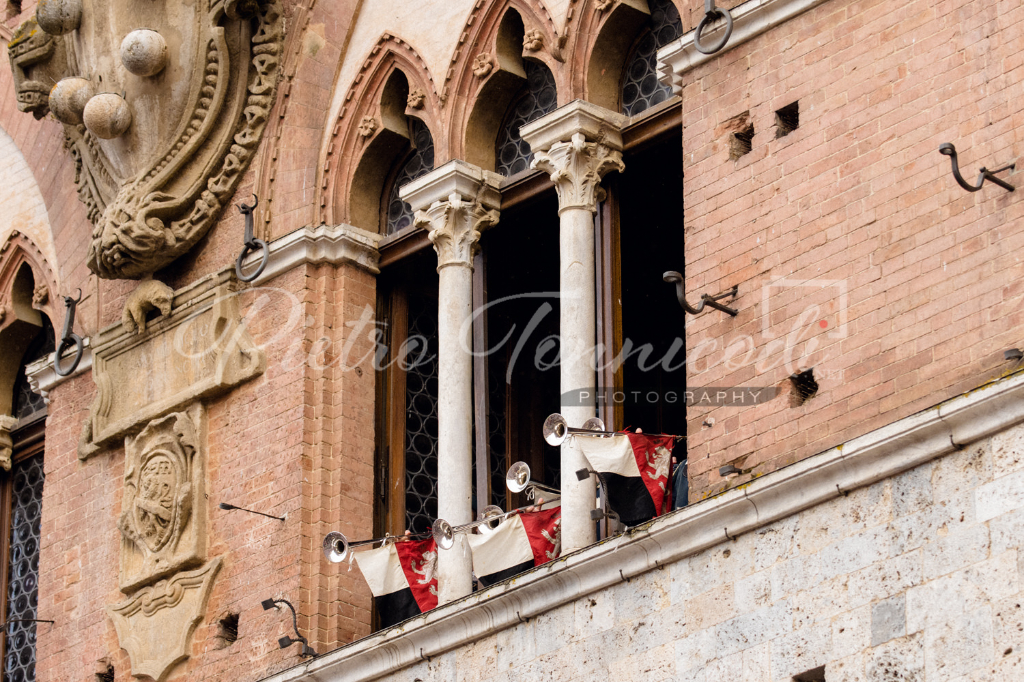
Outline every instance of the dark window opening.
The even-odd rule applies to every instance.
[[[818,390],[819,386],[813,374],[813,368],[791,375],[790,379],[793,389],[791,396],[791,403],[793,407],[802,405],[808,400],[814,396]]]
[[[730,139],[730,160],[736,160],[752,151],[752,141],[755,133],[753,125],[750,124],[738,132],[732,133]]]
[[[795,102],[782,108],[776,112],[776,138],[781,138],[796,130],[799,126],[799,102]]]
[[[637,42],[626,62],[624,71],[621,95],[623,113],[628,116],[634,116],[672,97],[672,90],[658,80],[657,50],[680,37],[683,31],[682,24],[677,8],[671,0],[648,0],[650,15],[647,27]]]
[[[115,678],[115,667],[111,664],[107,663],[102,671],[96,673],[95,677],[97,682],[114,682]]]
[[[826,682],[824,665],[797,675],[793,676],[793,682]]]
[[[544,64],[525,59],[523,64],[527,77],[527,83],[525,88],[506,114],[506,119],[498,135],[496,145],[496,171],[507,178],[529,169],[533,158],[533,154],[528,143],[520,135],[520,128],[554,110],[557,104],[557,95],[555,79],[551,71]]]
[[[46,316],[42,315],[43,326],[30,344],[23,357],[21,366],[15,379],[13,416],[17,418],[22,425],[46,415],[46,404],[43,396],[33,391],[27,377],[27,366],[32,363],[53,353],[55,349],[54,334],[53,328]]]
[[[399,190],[405,185],[433,170],[434,166],[434,143],[428,127],[420,119],[410,118],[409,125],[412,147],[408,157],[401,166],[395,178],[390,185],[390,190],[385,208],[386,234],[392,234],[412,225],[414,218],[411,206],[400,199]]]

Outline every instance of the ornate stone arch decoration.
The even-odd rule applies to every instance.
[[[88,259],[89,268],[102,278],[136,280],[164,267],[191,249],[211,228],[237,188],[256,151],[274,102],[284,38],[284,19],[280,0],[213,0],[191,3],[139,3],[128,0],[51,0],[38,6],[36,16],[21,26],[8,46],[20,108],[39,117],[49,110],[64,126],[66,145],[76,165],[76,184],[93,226]],[[48,98],[39,92],[39,83],[56,84]]]
[[[559,35],[547,9],[539,0],[499,0],[484,7],[478,1],[466,25],[450,64],[442,91],[444,102],[449,105],[449,146],[453,156],[488,170],[495,169],[495,140],[509,105],[519,92],[526,78],[522,60],[531,59],[544,63],[554,74],[560,105],[572,100],[563,54],[565,38]]]
[[[567,30],[573,41],[566,47],[572,64],[577,66],[572,72],[572,89],[584,99],[612,111],[621,111],[621,89],[625,66],[635,44],[650,16],[647,0],[571,0]],[[681,1],[671,0],[682,14]],[[578,30],[569,30],[574,22],[578,24]]]
[[[14,231],[0,248],[0,357],[7,361],[0,363],[0,468],[10,469],[11,444],[10,433],[18,423],[13,416],[15,382],[20,368],[20,361],[43,326],[43,314],[56,326],[60,321],[56,316],[59,285],[52,270],[38,247],[22,233]]]
[[[331,224],[347,223],[372,232],[379,232],[381,197],[388,174],[409,143],[408,117],[418,118],[433,131],[440,131],[441,105],[433,80],[425,63],[412,46],[397,36],[385,32],[365,60],[343,102],[326,148],[321,186],[321,221]],[[447,158],[448,151],[435,134],[436,158]]]

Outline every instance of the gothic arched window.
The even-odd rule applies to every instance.
[[[626,62],[622,87],[622,112],[628,116],[633,116],[671,97],[672,93],[671,89],[661,84],[658,79],[657,62],[657,52],[660,48],[677,39],[682,35],[682,25],[678,11],[671,0],[647,0],[651,12],[648,24]]]
[[[421,121],[415,118],[409,118],[413,150],[399,171],[391,186],[386,207],[386,234],[392,234],[413,224],[413,212],[411,206],[402,200],[399,195],[400,188],[432,170],[434,166],[434,143],[428,127]]]
[[[530,168],[533,155],[529,145],[520,135],[521,127],[554,110],[557,104],[557,91],[553,74],[544,64],[524,59],[524,68],[527,75],[527,83],[523,92],[510,108],[503,126],[499,133],[496,146],[496,171],[507,178]]]

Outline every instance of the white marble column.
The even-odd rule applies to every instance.
[[[478,249],[480,231],[497,223],[499,219],[500,194],[498,188],[500,177],[460,161],[453,161],[402,188],[400,194],[416,211],[415,224],[426,228],[438,257],[439,293],[438,338],[439,367],[438,392],[438,515],[454,526],[472,521],[472,338],[471,334],[473,259]],[[472,555],[464,534],[458,534],[453,549],[439,551],[438,575],[439,603],[443,604],[470,594],[472,590]]]
[[[601,180],[609,171],[623,171],[621,130],[627,120],[624,116],[583,101],[575,101],[523,127],[520,132],[535,152],[533,167],[548,173],[555,184],[559,200],[560,234],[560,387],[562,394],[561,412],[571,427],[580,427],[586,419],[595,416],[596,356],[595,250],[594,221]],[[562,552],[568,552],[596,542],[596,526],[589,516],[596,499],[596,482],[592,477],[580,483],[574,472],[589,465],[571,437],[561,448]],[[591,398],[582,403],[567,397],[581,395],[581,391]]]

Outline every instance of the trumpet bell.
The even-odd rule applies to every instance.
[[[549,445],[556,446],[561,445],[568,437],[570,433],[567,422],[563,416],[555,412],[547,417],[543,425],[543,436],[545,440]]]
[[[334,531],[327,534],[323,540],[323,552],[327,560],[332,563],[340,563],[346,560],[350,552],[350,548],[348,540],[342,533]]]
[[[478,527],[479,532],[486,535],[495,531],[504,519],[504,512],[498,505],[489,505],[481,511],[479,520],[482,522]]]
[[[604,421],[597,417],[592,417],[584,422],[581,429],[598,432],[605,432],[606,430]]]
[[[529,465],[521,461],[516,461],[509,469],[506,475],[506,481],[507,487],[511,492],[516,493],[522,492],[529,485],[531,477],[531,473]]]
[[[454,530],[450,523],[440,518],[433,522],[431,530],[433,538],[440,549],[447,550],[451,549],[454,545],[454,539],[455,535]]]

